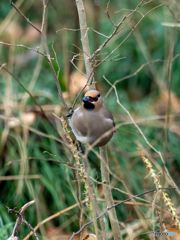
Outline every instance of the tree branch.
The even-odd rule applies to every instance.
[[[102,146],[104,147],[100,147],[101,165],[101,170],[102,182],[107,184],[103,184],[103,190],[107,206],[108,207],[113,205],[114,203],[111,190],[110,183],[109,172],[106,166],[107,164],[108,166],[108,159],[107,150],[106,146]],[[113,208],[108,212],[109,214],[109,216],[111,224],[112,230],[114,237],[115,240],[122,239],[118,219],[116,214],[116,210]]]
[[[35,200],[33,200],[29,202],[24,205],[19,211],[15,211],[15,209],[10,209],[7,207],[8,208],[8,212],[11,213],[15,213],[17,215],[17,219],[14,227],[12,235],[7,239],[9,240],[19,240],[18,235],[22,222],[25,222],[27,225],[33,232],[36,239],[39,240],[34,229],[31,226],[24,218],[24,213],[27,208],[31,205],[35,203]]]
[[[85,63],[87,78],[88,79],[87,84],[89,87],[89,89],[95,89],[94,74],[94,68],[93,70],[92,62],[90,62],[90,52],[88,36],[88,30],[86,22],[86,16],[84,7],[83,2],[82,0],[76,0],[77,9],[78,11],[79,21],[81,32],[81,38],[83,49]],[[92,182],[91,183],[90,176],[90,169],[88,160],[86,155],[84,158],[83,156],[83,163],[87,177],[87,181],[88,190],[92,206],[93,216],[93,220],[95,228],[97,239],[101,239],[105,240],[106,238],[105,225],[103,219],[100,219],[101,229],[102,230],[100,236],[99,234],[97,226],[96,216],[100,213],[100,209],[96,199],[95,193]],[[75,101],[76,102],[77,98]],[[74,106],[75,102],[73,105]]]
[[[47,56],[48,62],[54,77],[57,87],[59,95],[60,98],[63,104],[67,111],[68,111],[68,107],[64,99],[59,81],[54,68],[51,59],[50,54],[47,43],[45,34],[43,32],[44,23],[45,15],[45,11],[47,6],[45,5],[45,1],[43,0],[43,7],[44,5],[43,12],[43,18],[41,30],[36,27],[16,6],[12,1],[13,0],[10,0],[10,3],[23,18],[35,29],[40,33],[44,44]]]
[[[4,67],[5,65],[6,64],[1,64],[3,65],[0,65],[1,68],[3,69],[14,78],[14,79],[25,91],[26,92],[27,92],[34,102],[40,109],[42,114],[44,117],[49,123],[58,135],[59,135],[58,131],[57,130],[52,123],[51,123],[46,114],[39,103],[38,103],[32,95],[23,85],[16,76],[9,71],[9,70]]]
[[[115,204],[110,207],[107,207],[107,208],[102,214],[97,217],[97,219],[99,219],[107,212],[113,208],[122,204],[126,202],[130,201],[134,198],[136,198],[144,195],[150,193],[154,192],[158,190],[180,190],[180,188],[158,188],[160,189],[155,189],[148,191],[142,193],[137,195],[133,196],[132,197],[120,202],[120,203]],[[81,232],[82,232],[82,230],[93,222],[94,221],[91,221],[83,225],[79,231],[75,233],[74,232],[70,239],[70,240],[74,240],[72,239]]]

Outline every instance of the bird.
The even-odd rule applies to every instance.
[[[75,136],[77,140],[85,145],[89,144],[90,145],[94,144],[93,145],[93,147],[100,147],[106,145],[111,139],[114,133],[115,131],[116,133],[115,126],[115,122],[112,114],[108,108],[106,107],[99,91],[95,90],[90,90],[85,93],[85,94],[82,101],[82,105],[76,109],[74,111],[72,114],[68,114],[69,118],[69,123]]]

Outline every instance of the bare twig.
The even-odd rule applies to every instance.
[[[0,176],[0,181],[6,181],[13,180],[28,179],[40,179],[41,177],[41,175],[13,175],[11,176]]]
[[[126,76],[118,80],[116,80],[108,91],[105,96],[106,99],[110,93],[116,85],[117,84],[125,80],[137,75],[144,67],[150,65],[148,64],[152,64],[158,62],[164,62],[164,60],[160,59],[155,59],[157,60],[150,61],[143,64],[133,73]]]
[[[22,47],[23,47],[27,49],[35,52],[41,55],[47,59],[49,61],[48,57],[44,54],[41,52],[39,52],[39,50],[41,47],[42,46],[36,47],[36,49],[31,48],[26,46],[22,44],[11,44],[0,41],[0,45],[1,44],[9,46]]]
[[[56,62],[58,67],[57,76],[59,79],[60,67],[59,62],[58,61],[56,52],[52,43],[52,48],[54,53]]]
[[[10,3],[23,18],[35,29],[41,34],[42,39],[44,43],[45,48],[48,60],[49,65],[53,74],[56,84],[58,90],[59,96],[63,104],[66,109],[67,111],[68,109],[68,107],[64,99],[59,81],[54,68],[51,60],[50,54],[47,43],[46,38],[46,37],[43,32],[34,25],[20,10],[13,2],[14,1],[10,0]],[[43,0],[44,11],[43,12],[43,19],[46,19],[45,18],[45,12],[46,8],[45,1]],[[43,21],[41,29],[43,30],[44,22],[44,20]]]
[[[87,75],[83,73],[74,63],[74,59],[77,59],[75,58],[81,55],[79,54],[75,54],[77,55],[74,55],[70,61],[73,65],[82,75],[86,76]]]
[[[102,146],[104,147],[100,147],[100,154],[102,159],[101,160],[101,168],[102,182],[107,184],[103,184],[103,190],[106,201],[107,207],[112,206],[114,203],[111,191],[110,182],[110,180],[108,168],[106,168],[106,165],[108,165],[108,159],[106,146]],[[110,221],[111,223],[112,231],[115,240],[122,239],[122,238],[119,225],[118,219],[116,214],[116,210],[113,208],[108,212],[109,214]],[[104,160],[105,162],[107,164],[104,164]]]
[[[125,80],[137,75],[142,69],[150,64],[157,63],[157,62],[168,63],[175,61],[180,55],[180,54],[176,54],[174,58],[173,57],[171,61],[161,59],[157,59],[155,60],[149,61],[141,65],[135,72],[124,77],[118,80],[116,80],[106,94],[104,98],[107,98],[110,93],[116,85],[117,84]]]
[[[47,3],[46,5],[45,0],[43,0],[43,16],[42,21],[41,32],[43,32],[45,24],[45,19],[46,13]]]
[[[64,29],[60,29],[56,31],[56,33],[60,31],[66,30],[71,31],[78,31],[86,29],[87,28],[80,29],[76,29],[62,28]],[[88,31],[89,29],[102,36],[106,38],[107,38],[109,37],[99,32],[92,28],[88,27],[87,26]]]
[[[63,214],[80,205],[79,201],[78,203],[75,204],[55,214],[45,219],[41,222],[37,223],[39,224],[34,228],[35,232],[40,226],[49,221],[61,215],[62,214]],[[30,238],[30,236],[34,235],[33,234],[33,232],[31,232],[22,240],[26,240]],[[86,202],[86,200],[82,200],[81,203],[81,204]]]
[[[111,21],[109,14],[109,8],[110,0],[107,5],[106,12],[101,8],[103,11],[107,16],[110,21],[115,27],[115,29],[112,34],[108,37],[107,38],[105,42],[95,51],[91,57],[91,60],[93,60],[96,56],[107,44],[114,36],[115,35],[120,32],[118,31],[120,26],[124,23],[125,20],[136,12],[142,5],[143,1],[140,2],[137,7],[133,10],[132,11],[129,15],[123,17],[121,21],[116,25]],[[149,0],[151,1],[153,0]]]
[[[134,198],[136,198],[140,196],[144,196],[143,195],[157,191],[157,190],[158,189],[152,189],[154,190],[147,191],[143,193],[133,196],[132,197],[125,200],[119,203],[115,204],[110,207],[107,207],[107,208],[102,214],[97,217],[97,219],[101,218],[104,214],[113,208],[118,206],[126,202],[130,201]],[[70,240],[74,240],[72,239],[81,232],[82,232],[83,229],[92,223],[94,222],[92,221],[91,221],[87,223],[82,226],[82,228],[71,236]],[[165,190],[180,190],[180,188],[159,188],[158,190],[162,190],[160,189]]]
[[[159,156],[164,166],[165,170],[166,173],[175,189],[177,189],[178,194],[180,195],[180,192],[177,187],[176,183],[175,183],[170,175],[168,170],[166,166],[165,165],[164,159],[161,152],[159,151],[154,147],[152,145],[147,139],[140,128],[134,120],[130,113],[121,103],[119,99],[119,98],[116,87],[111,84],[105,77],[106,76],[103,76],[106,81],[112,86],[115,92],[116,97],[117,101],[117,102],[121,107],[127,114],[141,135],[144,139],[148,146],[149,144],[150,148],[154,150]]]
[[[34,229],[31,226],[24,218],[24,213],[27,208],[31,205],[35,203],[35,200],[33,200],[29,202],[24,205],[19,211],[15,211],[14,209],[10,209],[7,207],[8,208],[8,212],[11,213],[15,213],[17,216],[17,218],[15,226],[13,230],[13,232],[10,238],[7,239],[9,240],[18,240],[18,235],[22,222],[25,222],[28,226],[29,227],[30,227],[33,232],[34,235],[37,240],[39,240]]]
[[[93,53],[90,59],[91,59],[91,61],[95,58],[98,53],[102,50],[113,37],[117,32],[122,23],[125,21],[126,17],[125,15],[116,27],[112,34],[108,37],[104,43]]]
[[[85,85],[84,86],[79,92],[76,97],[72,106],[72,111],[73,111],[76,103],[80,95],[83,91],[88,85],[89,80],[92,78],[93,78],[94,72],[95,71],[92,71]]]
[[[30,228],[34,235],[37,240],[39,240],[39,238],[38,238],[36,233],[32,226],[23,218],[23,222]]]
[[[109,0],[107,4],[106,11],[106,13],[110,22],[115,26],[116,26],[112,20],[111,20],[109,12],[109,7],[111,0]]]
[[[11,20],[15,14],[16,12],[15,8],[14,10],[13,8],[6,17],[4,21],[2,23],[1,21],[0,30],[0,35],[2,35],[3,31],[7,28],[8,24],[12,21]],[[25,0],[19,0],[16,2],[16,6],[19,8],[23,2]]]
[[[133,27],[129,33],[125,38],[111,53],[103,60],[98,64],[95,66],[97,67],[103,63],[105,61],[120,47],[129,37],[136,28],[147,14],[148,14],[152,11],[164,5],[162,4],[161,4],[157,6],[148,11],[146,14],[144,14],[134,27]],[[96,50],[97,52],[101,51],[104,46],[106,46],[106,45],[110,40],[118,31],[117,27],[116,28],[114,31],[104,43],[103,46],[102,44],[98,50]],[[118,26],[119,24],[121,25],[127,17],[125,15],[124,17],[121,21],[117,26]],[[91,58],[92,60],[92,57],[96,57],[94,55],[94,53]]]
[[[2,65],[0,65],[2,68],[3,69],[12,76],[19,85],[27,92],[34,102],[40,109],[42,113],[42,114],[52,127],[59,136],[59,134],[57,130],[53,125],[48,118],[46,114],[39,103],[38,103],[32,95],[23,85],[15,75],[13,74],[7,69]]]
[[[19,125],[24,127],[37,134],[38,135],[48,138],[56,140],[58,142],[59,142],[65,146],[69,149],[69,147],[67,143],[59,138],[56,137],[52,135],[48,134],[46,134],[38,130],[31,127],[20,122],[19,119],[11,117],[7,117],[3,115],[0,115],[0,118],[5,120],[14,121],[18,123]]]

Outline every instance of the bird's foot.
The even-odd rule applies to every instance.
[[[67,113],[66,117],[71,117],[72,116],[74,112],[72,108],[69,108],[68,111],[68,115]]]
[[[78,154],[81,156],[85,155],[85,150],[83,150],[82,146],[80,141],[77,141],[78,149],[79,149]]]
[[[78,151],[78,153],[80,156],[85,155],[85,150],[82,150]]]

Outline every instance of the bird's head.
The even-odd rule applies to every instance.
[[[99,92],[95,90],[91,90],[87,92],[86,92],[84,97],[83,100],[83,107],[88,110],[93,110],[93,109],[95,110],[101,107],[103,103],[103,101],[101,97],[100,96],[100,92]]]

